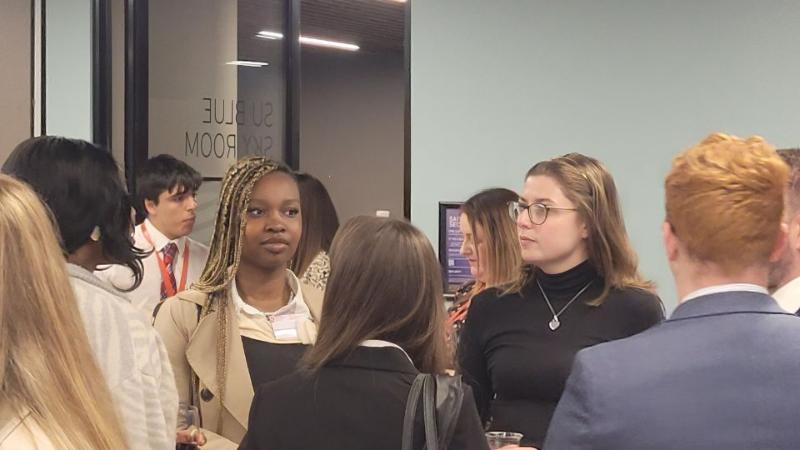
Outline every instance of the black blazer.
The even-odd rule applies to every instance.
[[[410,388],[418,372],[403,352],[395,348],[358,347],[352,354],[340,361],[331,363],[314,375],[294,374],[259,387],[252,403],[247,434],[241,443],[240,450],[388,450],[400,450],[405,405]],[[471,393],[465,383],[464,401],[449,450],[489,450]],[[415,435],[415,450],[423,449],[424,433],[420,425]]]

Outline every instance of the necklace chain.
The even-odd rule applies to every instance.
[[[550,329],[554,331],[560,326],[560,322],[559,318],[562,313],[579,297],[592,285],[593,281],[591,281],[588,283],[574,296],[569,301],[558,313],[556,313],[550,301],[541,284],[537,278],[536,282],[543,297],[548,307],[553,315],[553,317],[549,324]]]

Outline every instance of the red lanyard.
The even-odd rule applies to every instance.
[[[188,239],[185,243],[184,248],[183,262],[180,285],[180,290],[176,291],[175,287],[172,282],[169,272],[159,250],[155,248],[155,245],[148,231],[144,222],[142,224],[142,231],[145,238],[154,250],[159,266],[161,272],[162,280],[165,286],[168,297],[176,296],[177,292],[181,292],[185,290],[187,276],[189,263],[189,244]]]

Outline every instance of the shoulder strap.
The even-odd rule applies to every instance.
[[[436,383],[436,405],[437,419],[439,426],[439,448],[443,450],[448,449],[453,437],[463,403],[464,393],[461,376],[436,375],[435,379]]]
[[[463,402],[464,391],[461,377],[438,375],[434,377],[428,374],[419,374],[415,379],[409,392],[405,411],[402,434],[402,450],[413,450],[416,415],[420,399],[422,396],[423,407],[426,450],[446,450],[450,445],[458,420]]]
[[[423,397],[424,421],[426,440],[426,450],[439,450],[439,437],[437,427],[437,409],[436,382],[433,376],[426,375],[423,387]]]
[[[402,433],[402,441],[401,450],[413,450],[413,441],[416,412],[420,396],[426,376],[426,374],[420,374],[416,376],[408,395],[404,417]]]

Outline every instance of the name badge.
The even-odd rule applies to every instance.
[[[275,338],[281,341],[295,341],[299,339],[299,324],[303,322],[307,317],[303,314],[288,314],[284,315],[272,316],[269,319],[272,326]]]

